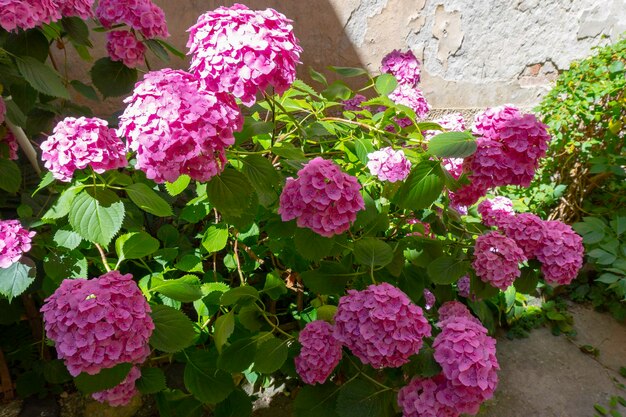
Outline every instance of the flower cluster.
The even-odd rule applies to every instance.
[[[90,18],[94,16],[92,9],[94,0],[56,0],[56,2],[59,6],[62,15],[67,17],[72,16],[77,16],[85,20]]]
[[[470,283],[471,281],[469,275],[466,275],[462,277],[457,281],[457,289],[459,296],[464,297],[466,298],[470,296]]]
[[[221,92],[230,92],[248,106],[255,104],[257,90],[265,91],[271,85],[276,93],[281,94],[295,81],[297,67],[302,49],[293,32],[291,21],[281,14],[270,8],[263,11],[254,11],[241,4],[236,4],[231,7],[221,7],[200,16],[196,24],[189,29],[190,35],[187,45],[192,56],[191,60],[190,71],[199,77],[204,87],[212,91]]]
[[[536,254],[537,259],[542,263],[542,271],[545,280],[549,283],[564,285],[570,283],[577,275],[583,263],[584,248],[582,243],[582,239],[570,226],[558,221],[547,221],[545,224],[545,234],[542,246],[537,249]]]
[[[341,345],[335,338],[333,334],[333,328],[329,323],[319,320],[309,322],[299,334],[299,341],[302,346],[300,353],[294,360],[295,362],[296,371],[305,383],[310,384],[318,383],[323,384],[340,361],[342,354],[342,349]]]
[[[386,147],[368,154],[368,159],[367,166],[371,174],[378,177],[382,181],[388,181],[392,183],[405,180],[409,174],[411,169],[411,164],[405,156],[403,150],[394,151],[392,147]]]
[[[32,239],[36,233],[34,232],[30,232],[23,228],[21,224],[18,220],[0,220],[0,267],[5,269],[9,267],[20,259],[23,253],[28,252],[31,248]]]
[[[71,181],[74,171],[78,169],[83,169],[89,166],[97,173],[101,173],[105,171],[125,167],[127,164],[125,146],[123,142],[118,138],[114,129],[108,127],[108,123],[102,119],[81,117],[77,119],[72,117],[67,117],[56,125],[52,134],[41,144],[42,156],[46,168],[51,171],[54,177],[65,182]]]
[[[474,249],[474,260],[472,264],[477,276],[483,281],[491,284],[491,285],[504,291],[521,275],[519,264],[527,259],[524,255],[524,252],[519,248],[514,240],[494,231],[477,237]]]
[[[535,258],[537,251],[545,245],[546,231],[547,233],[545,222],[537,216],[531,213],[522,213],[515,215],[509,215],[498,225],[508,238],[513,239],[523,252],[527,259],[531,259]]]
[[[12,31],[16,29],[20,29],[27,30],[41,25],[45,23],[50,23],[58,20],[62,17],[79,16],[84,19],[88,19],[93,15],[91,10],[94,0],[0,0],[0,26],[7,31]]]
[[[143,63],[146,49],[144,44],[137,39],[134,34],[129,31],[123,30],[118,31],[112,31],[107,33],[107,39],[106,48],[110,58],[114,61],[122,61],[125,66],[132,68],[139,66]]]
[[[435,377],[426,379],[417,377],[412,379],[408,384],[400,389],[398,393],[397,400],[398,404],[401,408],[403,417],[458,417],[459,413],[439,400],[439,399],[446,390],[447,386],[447,381],[443,375],[438,375]]]
[[[410,356],[419,352],[423,342],[422,338],[431,336],[431,328],[423,314],[422,309],[411,302],[407,295],[395,287],[387,283],[371,285],[363,291],[349,290],[347,295],[341,298],[335,316],[335,327],[334,334],[336,339],[345,346],[365,364],[369,364],[376,368],[389,367],[398,367],[408,362]]]
[[[133,366],[125,379],[118,385],[110,389],[103,391],[93,393],[92,397],[101,403],[106,402],[111,406],[121,406],[129,404],[132,398],[140,392],[135,388],[135,383],[141,376],[141,372],[138,367]]]
[[[109,28],[117,24],[123,23],[140,32],[145,38],[150,39],[159,37],[166,38],[169,34],[163,10],[150,0],[100,0],[96,9],[96,15],[100,22],[104,27]]]
[[[394,103],[407,106],[414,111],[419,118],[424,118],[430,110],[430,106],[426,100],[421,90],[406,84],[399,84],[393,92],[389,94],[389,97]]]
[[[511,200],[506,197],[499,196],[492,199],[485,199],[479,204],[477,209],[479,214],[481,215],[483,224],[490,227],[502,227],[510,216],[514,215],[513,204]]]
[[[296,219],[298,227],[308,228],[321,235],[328,237],[345,232],[356,219],[356,213],[365,207],[364,201],[359,191],[361,187],[356,178],[342,172],[334,162],[317,157],[306,164],[298,173],[298,179],[288,178],[280,197],[280,203],[278,211],[284,221]]]
[[[164,69],[147,73],[142,81],[136,84],[133,95],[125,100],[128,106],[120,118],[119,134],[127,138],[131,149],[137,152],[137,168],[144,171],[148,177],[158,183],[175,181],[180,175],[185,174],[199,181],[207,181],[224,170],[226,162],[225,148],[234,143],[233,131],[238,130],[242,127],[242,119],[233,97],[225,93],[214,93],[202,89],[198,80],[190,74],[180,70]]]
[[[47,336],[55,342],[59,358],[64,360],[70,374],[75,377],[83,371],[91,375],[99,373],[102,369],[109,368],[121,363],[141,364],[151,352],[147,342],[154,328],[150,314],[151,310],[142,293],[130,274],[123,275],[116,271],[112,271],[94,279],[65,279],[54,293],[45,302],[41,310],[43,314]]]
[[[386,55],[381,62],[381,72],[391,74],[397,79],[399,84],[405,84],[411,86],[416,86],[420,81],[420,63],[414,55],[412,51],[402,52],[398,50],[394,50]]]
[[[433,120],[433,122],[439,124],[445,131],[458,132],[462,132],[466,130],[466,124],[463,115],[460,113],[451,113],[443,116],[437,119]],[[425,141],[428,141],[441,132],[442,131],[436,130],[427,130],[422,132]]]
[[[516,108],[509,106],[503,106],[487,110],[477,115],[472,133],[478,136],[478,144],[476,152],[464,160],[464,170],[469,173],[470,184],[463,187],[455,193],[454,199],[457,204],[470,205],[474,203],[490,189],[497,186],[512,185],[529,186],[538,165],[538,160],[544,156],[550,139],[547,131],[547,127],[531,114],[523,114]]]

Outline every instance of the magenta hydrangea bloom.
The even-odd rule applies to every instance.
[[[61,14],[67,17],[76,16],[80,17],[85,20],[95,16],[92,9],[94,0],[56,0],[61,10]]]
[[[298,179],[288,178],[280,196],[280,202],[278,212],[284,222],[297,218],[297,226],[303,228],[308,228],[321,235],[328,237],[345,232],[356,219],[357,212],[365,208],[364,200],[359,191],[361,187],[356,178],[341,171],[338,165],[332,161],[317,157],[306,164],[298,173]]]
[[[141,376],[141,372],[138,367],[133,366],[125,379],[118,385],[110,389],[103,391],[93,393],[92,397],[96,400],[102,403],[106,402],[111,406],[123,406],[129,404],[133,397],[140,392],[136,389],[135,383]]]
[[[470,296],[470,283],[471,281],[469,275],[466,275],[462,277],[457,281],[457,289],[459,296],[464,297],[466,298]]]
[[[441,325],[445,323],[449,319],[462,316],[474,321],[480,325],[480,321],[473,316],[469,310],[465,305],[458,301],[449,301],[440,306],[438,310],[438,314],[439,318],[438,323]]]
[[[117,136],[115,130],[108,127],[108,123],[102,119],[81,117],[77,119],[72,117],[67,117],[56,125],[53,132],[41,145],[42,154],[41,158],[45,163],[45,167],[58,179],[65,182],[70,182],[76,169],[84,169],[89,166],[98,173],[127,166],[125,145]]]
[[[116,271],[111,271],[97,278],[91,279],[65,279],[53,295],[46,299],[41,311],[43,315],[47,336],[55,342],[58,357],[64,360],[70,374],[74,377],[83,372],[93,375],[121,363],[141,364],[151,354],[148,342],[154,328],[154,324],[150,315],[151,310],[145,298],[130,274],[123,275]]]
[[[429,290],[424,288],[423,295],[425,303],[425,310],[429,310],[434,306],[436,302],[436,298],[434,294]]]
[[[455,179],[459,179],[463,173],[463,158],[442,158],[442,164],[443,166]]]
[[[498,141],[500,129],[510,121],[521,116],[520,110],[514,106],[510,105],[504,105],[502,106],[488,108],[482,112],[478,113],[475,117],[472,129],[473,134],[486,139]]]
[[[133,68],[143,64],[145,55],[146,48],[144,44],[137,39],[134,34],[129,31],[123,30],[121,31],[112,31],[107,33],[107,39],[106,48],[110,58],[114,61],[122,61],[125,66]]]
[[[542,263],[542,271],[546,282],[553,284],[566,285],[575,279],[583,263],[584,249],[582,242],[582,238],[568,225],[559,221],[546,221],[545,226],[546,232],[544,237],[543,244],[537,249],[536,254],[537,259]]]
[[[531,213],[521,213],[514,216],[510,216],[498,226],[505,232],[506,236],[514,240],[524,253],[527,259],[531,259],[535,258],[537,251],[543,247],[547,230],[545,222],[537,216]]]
[[[224,171],[226,163],[225,149],[234,143],[233,131],[241,129],[243,121],[239,109],[231,95],[223,93],[215,93],[202,89],[197,79],[189,73],[180,70],[164,69],[147,73],[142,81],[136,84],[133,95],[125,100],[128,106],[120,118],[119,133],[128,139],[130,149],[137,151],[137,168],[145,172],[147,177],[158,183],[175,181],[180,175],[185,174],[198,181],[207,181]]]
[[[413,110],[419,118],[424,118],[430,110],[430,106],[426,100],[421,90],[417,88],[407,85],[399,84],[393,92],[389,94],[389,97],[394,103],[404,105]]]
[[[341,359],[342,353],[342,349],[341,345],[335,338],[333,334],[333,327],[327,322],[320,320],[309,322],[299,334],[299,341],[302,346],[300,353],[294,360],[297,373],[306,384],[314,384],[318,383],[323,384],[330,375]]]
[[[190,71],[199,77],[204,87],[212,91],[231,93],[249,107],[255,103],[257,90],[265,91],[271,85],[277,94],[281,94],[290,87],[296,77],[296,69],[302,50],[293,32],[292,22],[282,14],[270,8],[262,11],[254,11],[241,4],[235,4],[231,7],[221,7],[200,16],[196,24],[189,29],[190,35],[187,45],[191,59]]]
[[[441,392],[446,390],[448,381],[441,374],[435,377],[424,379],[418,377],[414,378],[405,386],[398,391],[397,401],[402,412],[403,417],[458,417],[460,413],[439,400]]]
[[[477,209],[479,214],[481,215],[483,224],[490,227],[502,227],[510,218],[514,216],[513,204],[511,200],[506,197],[499,196],[492,199],[485,199],[479,204]]]
[[[412,303],[408,296],[397,288],[387,283],[371,285],[362,291],[349,290],[347,295],[340,299],[335,317],[335,337],[365,364],[369,364],[375,368],[392,367],[398,367],[408,362],[410,356],[419,352],[423,343],[423,338],[431,336],[431,328],[423,313],[421,308]]]
[[[378,177],[379,180],[384,181],[388,181],[392,183],[399,181],[404,181],[409,175],[411,168],[411,163],[405,156],[403,150],[399,150],[395,151],[392,147],[386,147],[367,155],[368,159],[367,166],[371,174]]]
[[[463,115],[460,113],[451,113],[443,116],[437,119],[433,120],[433,122],[438,124],[446,131],[458,132],[462,132],[466,130],[466,124]],[[425,141],[428,141],[438,134],[443,133],[439,130],[427,130],[422,132]]]
[[[151,39],[159,37],[166,38],[169,34],[163,10],[150,0],[100,0],[96,9],[96,15],[100,22],[104,27],[109,28],[117,24],[123,23],[138,31],[147,39]]]
[[[13,264],[19,261],[23,254],[30,251],[32,239],[36,233],[32,231],[30,232],[24,228],[18,220],[0,220],[0,267],[5,269],[9,267]]]
[[[364,96],[360,94],[356,94],[355,96],[347,100],[344,100],[342,103],[344,107],[344,110],[349,111],[360,111],[364,110],[363,106],[361,104],[368,99]]]
[[[507,289],[521,274],[519,263],[527,260],[522,250],[517,245],[514,240],[509,238],[494,231],[480,236],[477,238],[474,249],[474,260],[472,264],[477,276],[484,282],[489,283],[493,286],[503,291]]]
[[[420,63],[411,50],[404,52],[397,50],[393,50],[382,59],[381,66],[381,72],[393,74],[399,84],[405,84],[411,87],[413,87],[420,82]]]

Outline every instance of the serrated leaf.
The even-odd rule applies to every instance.
[[[329,256],[332,252],[334,244],[334,240],[317,234],[306,228],[298,228],[295,234],[294,239],[296,249],[301,256],[310,261],[317,261],[325,257]]]
[[[245,175],[236,170],[228,167],[221,175],[213,177],[207,184],[207,196],[210,203],[220,211],[228,212],[232,216],[237,217],[243,214],[246,209],[250,204],[253,192],[253,188]]]
[[[477,143],[473,135],[467,132],[446,132],[434,136],[428,143],[428,152],[429,154],[444,158],[464,158],[470,156],[476,151]]]
[[[112,388],[123,381],[129,373],[132,366],[130,363],[123,363],[110,368],[102,369],[97,375],[91,375],[84,373],[79,374],[74,380],[76,386],[83,394],[89,394]]]
[[[22,177],[21,172],[17,164],[11,160],[5,159],[0,159],[0,189],[4,190],[10,193],[16,193],[20,189],[22,181]]]
[[[166,380],[164,372],[159,368],[153,368],[145,367],[141,369],[141,377],[136,382],[136,387],[140,393],[145,394],[154,394],[167,388],[166,384]]]
[[[72,80],[70,83],[75,90],[83,96],[91,100],[97,102],[101,102],[96,91],[93,87],[82,82],[77,80]]]
[[[165,186],[168,193],[172,196],[176,196],[183,192],[187,187],[192,179],[187,175],[182,174],[176,181],[171,183],[166,181]]]
[[[259,202],[265,207],[269,207],[279,197],[276,189],[279,185],[280,177],[278,173],[269,160],[259,155],[249,155],[242,159],[243,165],[243,172],[254,187],[259,197]]]
[[[342,388],[330,382],[322,385],[306,385],[299,391],[294,403],[295,417],[339,417],[335,409],[337,401],[337,395]]]
[[[186,57],[185,53],[179,50],[172,45],[165,41],[160,39],[156,40],[171,53],[181,59],[186,59]]]
[[[427,272],[433,283],[442,285],[445,284],[451,284],[457,281],[461,277],[467,273],[469,268],[469,262],[451,256],[445,255],[436,259],[428,265]]]
[[[171,206],[153,190],[144,183],[134,183],[125,188],[126,191],[130,200],[141,209],[151,214],[161,217],[173,216],[173,212]]]
[[[532,268],[526,267],[522,268],[520,277],[514,281],[514,286],[517,291],[524,294],[533,294],[536,288],[539,281],[539,273],[536,269]]]
[[[235,324],[234,311],[232,310],[226,314],[219,317],[215,322],[214,326],[213,339],[218,352],[220,353],[222,352],[222,348],[226,343],[228,339],[232,334],[234,330]]]
[[[105,247],[110,243],[112,239],[120,229],[124,219],[125,211],[123,203],[119,201],[108,206],[104,206],[96,199],[86,192],[81,192],[76,197],[72,203],[69,214],[69,221],[74,231],[90,242],[97,243]]]
[[[381,391],[379,387],[367,381],[360,379],[355,379],[342,387],[338,395],[337,400],[336,411],[340,417],[384,417],[390,415],[391,403],[392,396],[389,391]]]
[[[251,415],[253,407],[251,397],[241,390],[234,390],[229,396],[228,398],[217,405],[214,411],[214,417],[248,417]]]
[[[188,355],[187,364],[184,371],[184,382],[187,389],[199,400],[205,403],[215,404],[220,402],[228,397],[235,387],[231,375],[226,372],[215,368],[214,361],[209,353],[205,351],[197,350]]]
[[[72,42],[78,45],[89,47],[93,46],[89,38],[89,29],[87,25],[84,20],[76,16],[70,17],[65,17],[61,20],[61,24],[63,28],[67,33],[69,37]]]
[[[373,268],[375,266],[384,266],[390,263],[393,259],[393,250],[390,245],[378,239],[370,237],[366,237],[359,240],[355,243],[353,254],[356,262]]]
[[[76,187],[71,187],[63,191],[57,200],[49,210],[42,216],[44,220],[50,220],[59,219],[65,217],[69,212],[72,206],[72,204],[76,196],[83,188],[81,185]]]
[[[261,373],[270,374],[280,369],[287,359],[288,353],[287,340],[281,340],[275,337],[271,337],[271,338],[263,342],[258,346],[254,360],[253,370]]]
[[[72,250],[79,246],[82,241],[82,237],[77,233],[71,230],[65,229],[58,229],[55,233],[53,239],[57,246],[66,248]]]
[[[43,371],[45,380],[52,384],[62,384],[71,381],[72,377],[69,373],[63,361],[58,359],[55,359],[44,363],[44,367]]]
[[[155,348],[164,352],[177,352],[191,345],[195,339],[196,335],[193,324],[185,314],[171,307],[160,305],[153,305],[151,316],[155,325],[155,328],[150,339],[150,344]]]
[[[219,368],[232,373],[237,372],[242,372],[248,368],[253,363],[257,347],[256,339],[252,338],[246,338],[242,339],[239,339],[223,349],[218,359],[217,364]]]
[[[0,268],[0,294],[7,298],[11,302],[13,298],[17,297],[26,291],[30,285],[34,282],[34,278],[30,272],[33,272],[31,267],[19,262],[15,262],[7,268]]]
[[[350,67],[332,66],[328,66],[327,68],[345,77],[354,77],[368,74],[366,70],[362,68]]]
[[[444,181],[437,173],[438,163],[431,161],[424,161],[413,168],[409,176],[402,184],[392,200],[402,208],[414,210],[428,208],[440,195],[444,186]]]
[[[356,275],[338,263],[334,262],[321,261],[319,269],[302,272],[301,277],[306,287],[315,292],[321,294],[342,294],[345,290],[347,283]]]
[[[158,250],[160,245],[160,242],[145,232],[141,231],[142,232],[135,232],[122,235],[116,239],[115,247],[117,254],[120,259],[137,259],[145,257],[152,254]]]
[[[242,305],[248,304],[255,301],[260,299],[258,291],[253,287],[247,285],[244,286],[233,288],[226,292],[221,296],[220,301],[221,305],[227,306],[232,305],[236,303]]]
[[[4,43],[3,48],[7,51],[18,56],[28,56],[44,63],[48,56],[49,46],[45,35],[37,30],[28,30],[15,33],[10,33]]]
[[[281,295],[286,294],[287,292],[286,284],[277,271],[273,271],[267,274],[264,286],[262,292],[267,294],[274,300],[279,299]]]
[[[169,62],[170,58],[164,46],[158,41],[154,39],[147,39],[143,41],[143,42],[161,61],[165,62]]]
[[[380,75],[376,78],[375,85],[376,90],[380,95],[385,96],[389,94],[395,90],[398,85],[398,81],[393,75],[384,73]]]
[[[229,233],[228,228],[224,225],[213,225],[208,228],[203,236],[202,240],[202,244],[205,249],[210,253],[217,252],[225,248],[228,240]]]
[[[17,67],[20,73],[29,84],[36,90],[47,95],[60,98],[71,99],[67,89],[64,85],[58,73],[50,67],[46,65],[34,58],[26,56],[16,58]]]
[[[131,92],[138,78],[138,74],[137,70],[126,67],[122,62],[116,61],[112,61],[110,58],[106,57],[97,60],[90,71],[92,82],[95,86],[105,98],[122,96]]]
[[[169,279],[167,280],[156,277],[151,279],[150,291],[158,292],[172,299],[182,302],[192,302],[200,299],[203,295],[201,290],[200,281],[195,275],[186,275],[177,279]]]

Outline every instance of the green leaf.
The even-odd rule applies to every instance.
[[[240,287],[233,288],[226,292],[221,296],[220,301],[221,305],[226,306],[236,304],[245,305],[260,299],[258,291],[254,287],[248,286],[242,286]]]
[[[476,151],[477,145],[476,141],[473,135],[467,132],[446,132],[434,136],[428,143],[428,152],[429,154],[444,158],[464,158],[470,156]]]
[[[494,334],[496,329],[496,324],[493,312],[492,312],[484,301],[478,301],[474,302],[472,301],[468,301],[468,305],[472,311],[473,311],[483,324],[490,334]]]
[[[152,254],[158,250],[160,245],[160,242],[145,232],[137,232],[129,233],[119,236],[116,240],[115,247],[117,254],[120,259],[139,259]]]
[[[235,217],[243,215],[245,210],[249,207],[253,192],[253,188],[245,175],[232,168],[227,168],[222,174],[211,179],[207,184],[207,195],[210,203],[220,211],[226,212]]]
[[[324,90],[320,93],[327,99],[332,101],[337,100],[345,100],[349,99],[352,94],[352,91],[346,83],[340,80],[337,80],[332,83]]]
[[[200,284],[200,280],[194,275],[186,275],[180,278],[167,280],[156,277],[152,277],[150,291],[158,292],[172,299],[182,302],[192,302],[201,299],[203,295]]]
[[[317,261],[325,257],[329,256],[332,252],[334,244],[334,240],[320,235],[311,231],[311,230],[303,228],[298,228],[295,234],[294,239],[295,247],[299,254],[306,259],[312,261]]]
[[[438,167],[438,163],[434,161],[423,161],[413,168],[408,178],[402,183],[393,200],[402,208],[414,210],[428,208],[440,195],[443,189],[444,181],[436,174]]]
[[[309,74],[311,78],[315,81],[324,85],[328,85],[327,81],[325,76],[311,67],[309,67]]]
[[[28,56],[33,58],[41,62],[45,62],[48,56],[49,48],[48,40],[44,34],[37,30],[29,30],[9,34],[3,46],[5,50],[13,54],[21,57]]]
[[[167,388],[166,384],[166,380],[164,372],[159,368],[151,368],[145,367],[141,369],[141,377],[136,382],[136,387],[140,393],[145,394],[154,394]]]
[[[213,225],[208,228],[203,236],[202,240],[202,244],[205,249],[210,253],[217,252],[225,248],[228,240],[229,232],[228,228],[224,225]]]
[[[59,219],[65,217],[69,212],[72,206],[72,204],[76,196],[83,188],[82,186],[78,186],[74,187],[71,187],[63,191],[57,200],[49,210],[42,216],[44,220],[50,220]]]
[[[85,239],[91,242],[96,243],[106,247],[121,228],[124,219],[125,211],[123,203],[120,201],[113,203],[108,206],[104,206],[95,198],[86,192],[81,192],[75,198],[71,206],[69,214],[69,221],[73,229]]]
[[[214,410],[214,417],[249,417],[252,412],[252,400],[246,393],[240,390],[234,390],[227,399],[219,403]]]
[[[534,294],[539,280],[539,273],[536,269],[532,268],[525,267],[521,269],[521,276],[514,281],[514,286],[517,291],[524,294]]]
[[[222,348],[226,343],[228,339],[234,331],[235,324],[234,311],[233,309],[226,314],[221,316],[215,321],[214,328],[213,339],[218,352],[220,353],[222,352]]]
[[[186,59],[186,57],[185,53],[179,50],[172,45],[165,41],[160,39],[156,40],[171,53],[181,59]]]
[[[126,67],[122,62],[116,61],[112,61],[109,57],[98,59],[90,71],[92,82],[95,86],[105,98],[110,97],[116,97],[125,95],[131,92],[138,78],[138,74],[137,70]]]
[[[361,379],[355,379],[342,387],[338,395],[337,400],[336,411],[340,417],[381,417],[390,416],[391,402],[392,397],[389,391],[381,392],[380,387]]]
[[[270,374],[280,369],[287,359],[288,353],[287,340],[281,340],[275,337],[272,337],[265,341],[258,346],[254,360],[253,370],[261,373]]]
[[[171,307],[160,305],[153,305],[151,314],[155,327],[152,335],[150,339],[150,344],[155,348],[161,351],[170,353],[177,352],[191,345],[195,339],[196,335],[193,324],[185,314]]]
[[[57,246],[66,248],[70,250],[76,249],[82,241],[82,237],[77,233],[71,230],[63,229],[58,229],[55,233],[53,239]]]
[[[337,395],[341,387],[329,382],[322,385],[306,385],[299,391],[294,403],[295,417],[340,417],[335,410],[337,401]]]
[[[348,282],[355,277],[354,273],[348,270],[339,263],[333,262],[321,261],[319,269],[308,271],[301,273],[301,277],[306,287],[315,292],[321,294],[343,294],[343,293]]]
[[[158,41],[154,39],[147,39],[142,42],[162,61],[165,62],[169,62],[170,58],[164,46]]]
[[[89,38],[89,29],[87,25],[84,20],[79,17],[74,16],[72,17],[65,17],[61,20],[61,24],[63,28],[67,33],[69,37],[72,42],[78,45],[89,47],[93,46]]]
[[[125,189],[131,201],[141,209],[156,216],[163,217],[173,216],[173,212],[171,206],[153,190],[144,183],[135,183],[130,185]]]
[[[19,107],[15,101],[11,99],[12,100],[5,99],[6,111],[6,118],[10,121],[17,126],[25,127],[26,123],[26,116]]]
[[[18,296],[25,292],[35,279],[30,274],[35,271],[30,267],[19,262],[15,262],[7,268],[0,268],[0,294],[7,298],[11,302],[13,298]]]
[[[330,66],[327,67],[327,68],[345,77],[354,77],[363,75],[367,75],[368,73],[365,69],[352,67]]]
[[[386,243],[378,239],[370,237],[366,237],[357,241],[354,247],[354,251],[353,251],[356,262],[363,265],[368,265],[371,269],[375,266],[385,266],[392,262],[394,254],[393,253],[393,249]]]
[[[269,207],[278,197],[277,189],[280,181],[280,176],[269,160],[259,155],[249,155],[242,159],[243,165],[243,172],[255,189],[259,197],[259,202],[265,207]]]
[[[272,271],[266,275],[265,283],[262,292],[270,296],[274,300],[279,300],[280,296],[286,294],[287,292],[286,284],[277,271]]]
[[[44,377],[46,381],[52,384],[61,384],[72,381],[72,378],[62,360],[56,359],[44,363],[44,367],[43,371]]]
[[[20,73],[29,84],[36,90],[47,95],[55,97],[64,98],[69,100],[70,96],[68,91],[57,72],[50,67],[46,65],[34,58],[26,56],[24,57],[16,58],[17,67]]]
[[[205,403],[216,404],[226,399],[235,388],[231,375],[226,372],[215,368],[214,361],[210,354],[206,351],[198,350],[191,353],[188,357],[187,364],[184,371],[184,382],[187,389],[199,400]]]
[[[217,364],[219,368],[232,373],[238,372],[242,372],[248,368],[253,363],[257,349],[257,343],[255,338],[246,338],[242,339],[239,339],[223,349],[218,359]]]
[[[393,75],[384,73],[380,75],[376,78],[375,85],[376,90],[380,95],[385,96],[389,94],[395,90],[398,85],[397,79]]]
[[[451,284],[457,281],[461,277],[467,273],[469,269],[469,262],[461,259],[457,259],[451,256],[445,255],[436,259],[428,265],[427,272],[433,283],[440,284],[440,285],[447,284]]]
[[[368,154],[374,152],[374,148],[371,140],[362,138],[357,138],[354,142],[356,154],[362,164],[366,165],[369,160]]]
[[[97,102],[101,102],[96,91],[93,87],[82,82],[77,80],[72,80],[70,83],[75,90],[83,96],[91,100]]]
[[[16,193],[20,189],[22,181],[22,177],[21,172],[17,164],[10,160],[0,158],[0,189],[4,190],[10,193]]]
[[[441,367],[435,359],[434,356],[434,349],[425,347],[420,350],[418,354],[410,357],[410,362],[402,367],[406,373],[413,375],[419,375],[420,377],[427,378],[433,377],[441,373]]]
[[[188,186],[191,180],[191,178],[187,175],[183,174],[175,181],[171,183],[167,182],[165,183],[165,187],[168,193],[172,196],[176,196],[183,192]]]
[[[122,363],[111,368],[103,369],[96,375],[91,375],[84,373],[79,374],[74,380],[75,384],[79,391],[85,394],[89,394],[109,389],[119,385],[128,375],[132,366],[130,363]]]

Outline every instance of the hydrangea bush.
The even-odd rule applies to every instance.
[[[8,310],[35,299],[43,316],[46,338],[33,343],[46,364],[29,372],[52,386],[65,371],[79,390],[113,406],[125,406],[138,394],[153,395],[163,417],[174,408],[194,417],[209,409],[215,416],[249,415],[255,391],[273,381],[300,381],[294,406],[297,416],[319,415],[438,416],[473,414],[496,392],[499,371],[493,323],[501,308],[501,293],[533,292],[541,276],[548,285],[567,285],[582,266],[582,239],[567,225],[516,211],[509,199],[485,197],[504,185],[528,186],[550,139],[543,123],[509,105],[487,110],[470,121],[457,114],[428,121],[429,104],[419,87],[421,65],[411,51],[393,51],[381,61],[381,74],[374,77],[357,68],[330,67],[342,77],[359,77],[363,86],[357,95],[342,79],[329,84],[324,74],[311,69],[312,86],[295,77],[302,50],[289,19],[273,9],[253,10],[239,4],[206,12],[189,31],[190,68],[151,70],[150,60],[183,55],[163,39],[169,35],[163,11],[148,0],[100,0],[95,8],[86,2],[0,0],[3,35],[0,39],[1,72],[0,187],[3,191],[0,227],[0,291]],[[48,47],[72,47],[88,60],[92,36],[104,36],[109,57],[98,59],[91,70],[92,82],[65,79],[54,60],[47,66]],[[105,121],[71,99],[79,95],[88,100],[125,95],[123,112]],[[184,385],[168,385],[162,367],[174,364],[184,369]],[[19,56],[23,44],[41,45],[45,54]],[[82,18],[95,17],[101,26],[91,33]]]

